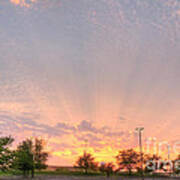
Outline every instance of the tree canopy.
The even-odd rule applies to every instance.
[[[14,140],[11,136],[7,137],[1,137],[0,140],[0,169],[4,171],[8,169],[12,166],[13,160],[13,151],[10,150],[10,146],[11,146]]]
[[[34,141],[31,139],[27,139],[25,140],[17,147],[16,156],[14,163],[16,168],[22,171],[25,176],[29,174],[30,170],[31,172],[32,178],[34,175],[34,170],[36,169],[40,170],[46,168],[46,162],[48,157],[48,153],[44,151],[44,147],[43,140],[41,139],[37,139],[37,137]]]
[[[77,163],[76,161],[76,166],[80,168],[84,169],[86,174],[88,173],[88,170],[93,170],[97,169],[98,163],[96,163],[94,157],[93,158],[92,154],[85,152],[84,153],[84,154],[78,158]]]
[[[129,149],[125,150],[119,151],[119,153],[116,157],[117,163],[119,167],[119,169],[124,169],[128,170],[129,174],[131,174],[133,169],[137,169],[139,166],[140,158],[140,154],[135,151],[132,149]]]

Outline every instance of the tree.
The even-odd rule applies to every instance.
[[[27,139],[22,142],[22,143],[18,145],[16,153],[16,157],[14,163],[15,168],[19,169],[19,170],[23,171],[23,175],[25,176],[29,175],[30,170],[32,174],[32,178],[34,175],[34,168],[33,151],[33,144],[32,140],[28,139]]]
[[[27,139],[20,144],[19,145],[16,152],[16,157],[14,163],[16,168],[22,171],[23,171],[24,176],[30,175],[29,174],[30,170],[31,172],[31,176],[34,177],[34,173],[35,169],[41,170],[40,169],[46,168],[46,162],[48,157],[48,153],[46,152],[44,152],[44,147],[43,140],[39,139],[36,138],[34,142],[33,143],[32,139]]]
[[[117,163],[119,165],[119,169],[123,169],[128,170],[129,175],[131,175],[133,169],[137,169],[140,161],[140,157],[139,153],[138,153],[132,149],[129,149],[125,150],[119,151],[119,153],[116,157]]]
[[[179,174],[180,172],[180,155],[176,156],[178,157],[173,161],[173,171],[175,174]]]
[[[161,162],[159,165],[159,161],[161,158],[160,156],[156,155],[155,154],[151,155],[146,154],[144,157],[145,168],[145,172],[148,173],[154,172],[155,171],[159,168],[161,169],[163,168],[163,164]]]
[[[35,169],[42,170],[40,169],[45,169],[47,167],[46,162],[48,158],[48,153],[44,151],[44,141],[45,140],[41,139],[36,138],[35,140],[34,151],[34,157],[35,165]]]
[[[10,147],[14,140],[11,136],[7,137],[1,137],[0,140],[0,169],[4,171],[8,169],[12,166],[13,158],[13,151],[12,151],[8,148]]]
[[[115,167],[113,163],[109,162],[111,163],[101,163],[101,164],[99,168],[99,169],[102,173],[106,173],[106,176],[109,177],[113,172],[114,167]]]
[[[87,174],[89,169],[94,170],[96,170],[98,165],[95,161],[94,157],[89,153],[84,152],[84,154],[78,158],[77,163],[76,161],[76,166],[80,168],[84,169],[85,173],[86,174]]]

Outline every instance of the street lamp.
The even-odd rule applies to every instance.
[[[143,154],[142,141],[142,132],[144,129],[144,127],[138,127],[135,129],[138,133],[139,137],[139,146],[141,161],[141,166],[142,176],[142,180],[144,180],[143,166]]]
[[[168,160],[170,160],[171,151],[171,147],[168,143],[167,147],[168,145],[167,149],[168,147]]]

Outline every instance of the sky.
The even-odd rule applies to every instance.
[[[112,160],[119,150],[125,148],[138,148],[138,138],[135,128],[141,126],[145,128],[143,134],[143,143],[153,136],[159,142],[166,141],[172,145],[179,141],[180,119],[180,41],[180,0],[175,0],[0,0],[0,128],[1,136],[10,135],[16,138],[15,145],[28,137],[43,137],[47,143],[46,148],[50,153],[49,165],[73,165],[78,156],[85,150],[91,152],[99,162]]]

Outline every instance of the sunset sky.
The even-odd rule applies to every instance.
[[[123,148],[138,147],[138,137],[134,130],[138,125],[145,128],[143,135],[144,144],[149,137],[156,137],[158,141],[167,141],[172,145],[179,140],[180,122],[180,0],[174,0],[0,0],[0,132],[2,136],[11,135],[16,138],[15,145],[27,137],[43,137],[47,142],[47,149],[51,154],[48,164],[57,165],[73,165],[75,160],[85,149],[94,154],[98,161],[110,161],[116,155],[117,151]]]

